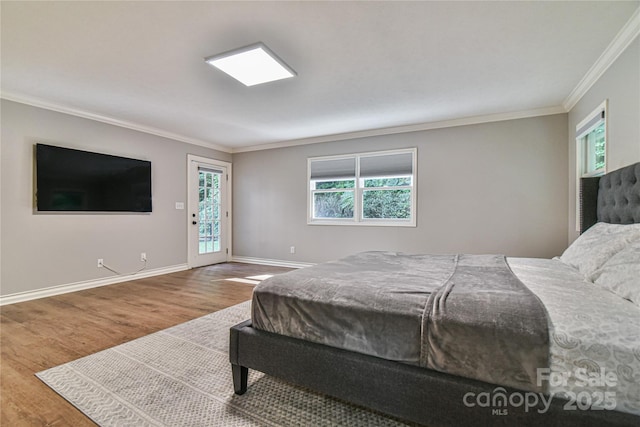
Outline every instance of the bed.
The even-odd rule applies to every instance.
[[[260,284],[253,293],[252,318],[233,327],[230,332],[230,356],[235,392],[242,395],[247,389],[248,369],[254,369],[284,380],[409,421],[430,426],[449,425],[637,425],[640,421],[640,293],[638,263],[640,248],[640,162],[599,177],[584,179],[581,188],[581,236],[558,258],[550,260],[481,255],[417,255],[377,252],[366,253],[277,276]],[[357,281],[373,289],[365,296],[352,286]],[[507,331],[496,331],[497,322]],[[479,304],[470,298],[480,295]]]

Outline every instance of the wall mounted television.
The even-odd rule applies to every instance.
[[[36,143],[35,151],[36,163],[36,211],[41,212],[152,212],[151,161],[146,161]]]

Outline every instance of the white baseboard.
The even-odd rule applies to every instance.
[[[35,290],[0,296],[0,306],[4,305],[17,303],[57,295],[103,286],[134,280],[187,270],[188,268],[187,264],[181,264],[173,266],[148,270],[133,274],[91,280],[56,286]]]
[[[264,265],[284,267],[293,268],[302,268],[312,266],[316,264],[312,263],[308,263],[279,260],[268,259],[248,257],[238,256],[232,256],[231,261],[234,262]]]

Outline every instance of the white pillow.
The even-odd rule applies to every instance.
[[[589,278],[614,255],[623,249],[632,242],[640,239],[640,224],[632,224],[626,225],[598,222],[587,230],[574,241],[561,256],[560,260],[566,264],[578,269],[585,277]]]
[[[622,297],[631,301],[640,307],[640,240],[632,243],[624,249],[613,256],[598,270],[591,277],[594,283],[605,288]]]

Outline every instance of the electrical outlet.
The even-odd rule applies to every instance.
[[[296,248],[295,250],[295,246],[291,246],[290,248],[290,252],[291,254],[295,254]]]
[[[143,262],[147,261],[147,256],[145,252],[142,252],[140,255],[140,261]]]
[[[102,268],[104,265],[103,259],[98,259],[97,262],[97,266],[98,268]]]

